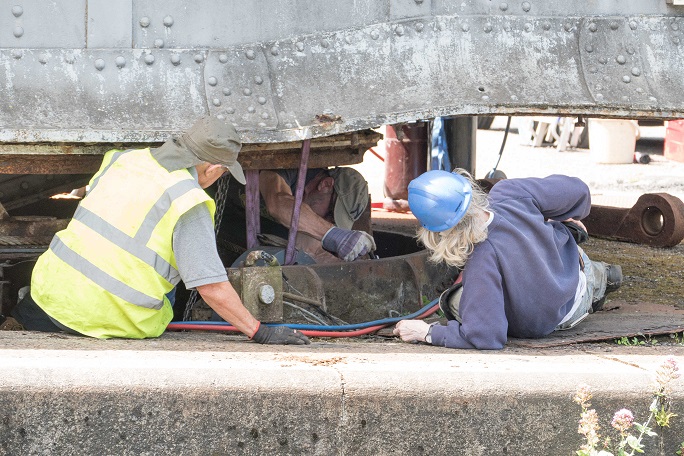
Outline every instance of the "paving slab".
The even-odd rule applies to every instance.
[[[292,454],[349,455],[448,454],[479,455],[504,454],[548,455],[572,454],[582,442],[577,430],[580,409],[571,399],[579,383],[589,384],[606,434],[612,414],[623,406],[634,411],[637,421],[646,419],[653,371],[668,355],[684,361],[684,346],[630,347],[600,344],[541,349],[508,348],[495,352],[455,350],[383,339],[315,339],[311,345],[295,347],[261,346],[237,336],[214,333],[168,333],[155,340],[101,340],[27,332],[3,332],[0,341],[0,454],[115,454],[119,455],[198,454]],[[660,445],[671,455],[684,436],[684,420],[675,418],[673,425],[649,441],[648,454],[655,454]],[[671,388],[675,411],[684,416],[684,384],[680,378]]]

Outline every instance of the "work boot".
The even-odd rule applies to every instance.
[[[12,317],[6,317],[0,314],[0,330],[17,331],[25,330],[24,328],[17,320]]]
[[[604,296],[599,300],[592,304],[592,313],[597,311],[602,310],[606,299],[605,295],[609,293],[613,292],[620,288],[623,278],[622,270],[620,265],[610,264],[606,266],[606,288]]]

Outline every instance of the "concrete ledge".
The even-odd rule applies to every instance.
[[[263,347],[233,335],[172,333],[155,340],[139,341],[115,340],[106,341],[26,332],[0,334],[0,454],[107,454],[130,455],[189,454],[273,454],[360,455],[435,454],[484,455],[502,454],[549,455],[573,454],[582,442],[577,430],[579,407],[571,399],[579,383],[590,384],[603,429],[608,435],[613,412],[624,407],[631,409],[640,423],[647,417],[652,374],[666,356],[674,355],[684,364],[684,347],[629,347],[591,345],[539,350],[508,348],[500,352],[459,351],[389,341],[317,340],[309,347]],[[661,443],[665,454],[674,454],[684,435],[684,383],[681,378],[673,387],[675,410],[680,416],[655,439],[649,439],[646,454],[654,454]]]

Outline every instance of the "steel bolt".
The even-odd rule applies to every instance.
[[[395,29],[395,33],[399,36],[400,36],[404,35],[405,31],[403,26],[400,24],[398,25],[397,25]]]
[[[115,63],[118,68],[122,68],[125,67],[126,63],[126,59],[122,56],[117,56],[115,60]]]
[[[598,28],[596,24],[595,23],[591,23],[589,26],[589,30],[592,32],[596,32]]]
[[[375,40],[377,40],[379,37],[379,32],[376,30],[372,30],[370,34],[372,39]]]
[[[296,48],[299,52],[303,52],[305,48],[305,47],[304,43],[299,41],[300,42],[296,42],[295,46]]]
[[[46,64],[48,60],[48,58],[47,54],[43,53],[41,53],[38,58],[38,61],[42,64]]]
[[[261,96],[260,95],[257,100],[259,104],[263,105],[266,104],[267,101],[265,97]]]
[[[501,11],[507,11],[508,7],[508,4],[506,2],[502,2],[499,7]]]
[[[139,23],[141,27],[145,28],[149,26],[151,22],[149,18],[150,17],[145,16],[140,19]]]
[[[217,107],[221,105],[221,102],[219,98],[213,98],[212,100],[212,104]]]
[[[621,66],[622,65],[626,63],[626,58],[622,55],[618,55],[616,58],[617,64],[618,62]]]
[[[218,84],[218,80],[216,77],[212,76],[210,77],[209,77],[207,81],[210,86],[215,86]]]
[[[264,304],[272,304],[275,299],[275,291],[272,285],[264,284],[259,287],[259,300]]]
[[[641,70],[637,67],[633,67],[635,68],[632,68],[631,72],[633,76],[637,76],[637,77],[641,75]]]
[[[169,27],[171,27],[174,23],[174,22],[173,18],[169,15],[168,15],[164,17],[163,22],[164,26]]]
[[[220,54],[219,57],[219,62],[224,64],[228,62],[228,56],[225,54]]]
[[[522,6],[523,11],[528,12],[531,10],[531,4],[528,2],[524,2],[523,1]]]
[[[144,60],[147,65],[151,65],[154,63],[155,59],[154,55],[150,54],[146,54],[148,55],[145,55]]]
[[[154,47],[159,49],[164,47],[164,40],[159,38],[154,40]]]
[[[23,51],[19,49],[13,49],[12,52],[12,56],[16,59],[21,59],[23,55]]]
[[[24,29],[20,26],[16,26],[13,31],[13,33],[16,38],[20,38],[24,33]]]
[[[243,94],[246,96],[251,96],[252,92],[252,90],[248,88],[244,88],[243,90]]]
[[[196,54],[194,57],[195,62],[199,64],[203,62],[204,60],[204,56],[201,54]]]
[[[256,111],[254,106],[249,106],[247,110],[248,110],[249,113],[255,113],[255,111]]]
[[[256,58],[256,54],[254,50],[250,49],[251,50],[247,50],[245,54],[246,56],[249,60],[253,60]]]
[[[174,54],[170,56],[170,60],[173,65],[176,66],[180,64],[181,63],[181,59],[180,55],[176,54]]]
[[[96,69],[99,71],[102,71],[105,67],[105,62],[104,60],[100,58],[101,59],[97,59],[94,64]]]
[[[16,5],[12,7],[12,14],[16,17],[18,18],[19,17],[23,14],[23,9],[21,6],[17,5]]]
[[[225,96],[229,96],[233,93],[232,92],[230,88],[223,88],[223,90],[222,91]]]
[[[263,83],[264,81],[262,77],[260,76],[255,76],[254,78],[254,82],[258,85],[264,84]]]
[[[270,51],[273,56],[278,56],[280,51],[279,51],[278,47],[274,46],[272,46]]]

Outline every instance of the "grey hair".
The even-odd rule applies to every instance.
[[[487,238],[487,222],[482,213],[489,210],[489,203],[487,194],[475,183],[473,178],[467,171],[458,168],[453,171],[463,175],[472,185],[472,197],[470,205],[465,215],[455,226],[440,232],[432,232],[422,227],[418,229],[417,238],[430,252],[429,260],[436,263],[445,262],[449,265],[459,268],[463,267],[471,254],[476,244],[483,241]]]

